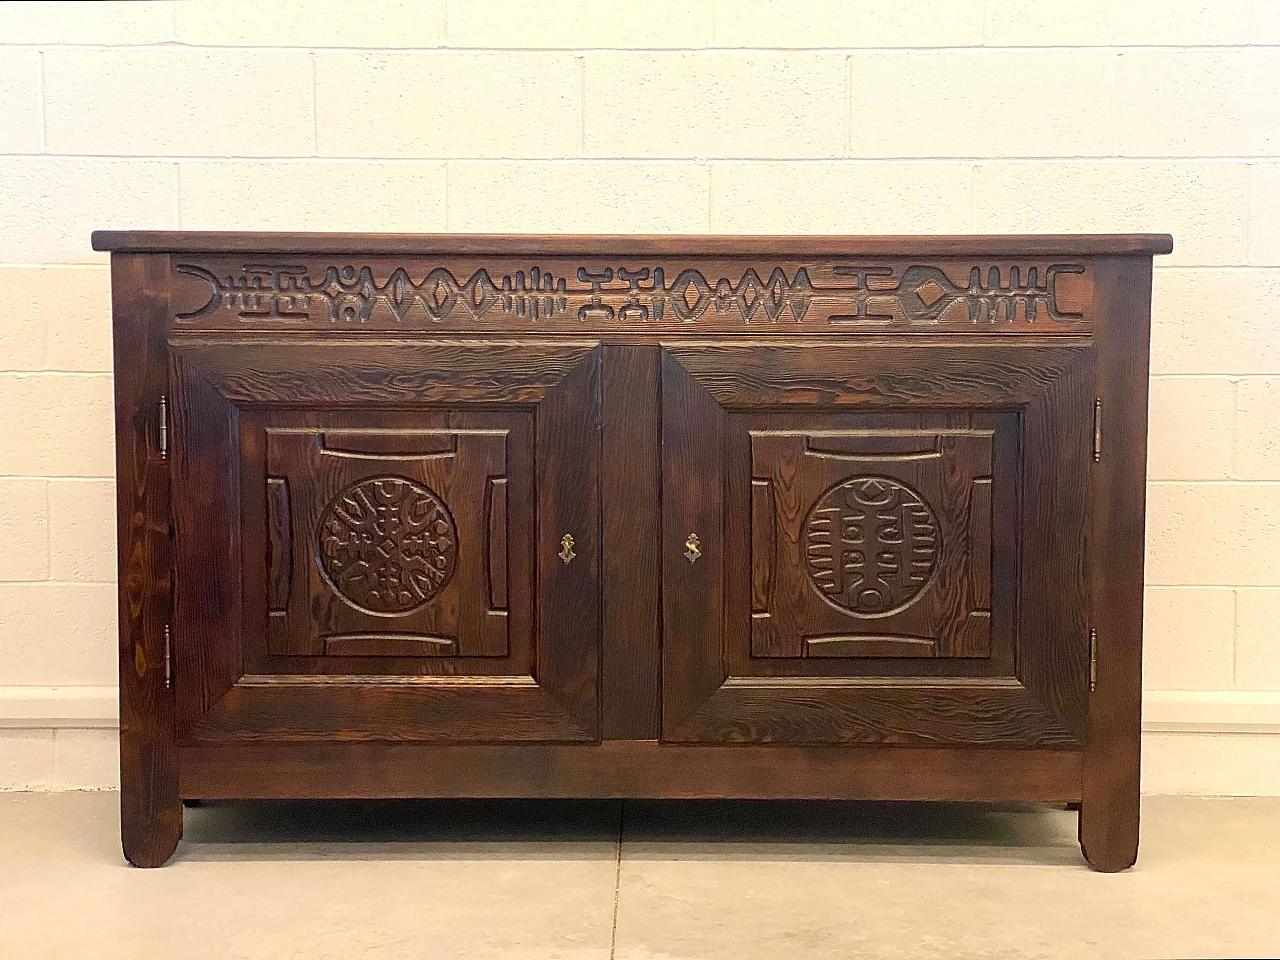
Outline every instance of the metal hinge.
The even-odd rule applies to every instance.
[[[158,446],[161,459],[167,459],[168,451],[168,433],[167,410],[167,396],[161,395],[159,399],[158,408]]]
[[[1089,690],[1093,691],[1096,685],[1097,667],[1097,633],[1096,629],[1090,629],[1089,673]]]
[[[163,630],[164,642],[164,681],[166,689],[171,687],[172,680],[171,657],[171,634],[170,625],[166,623]]]
[[[1100,398],[1095,398],[1094,407],[1093,432],[1093,458],[1095,462],[1100,461],[1102,449],[1102,402]]]

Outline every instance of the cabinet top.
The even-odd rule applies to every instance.
[[[1172,235],[1139,233],[1094,234],[893,236],[795,235],[647,235],[387,234],[295,232],[106,231],[92,232],[92,248],[99,251],[175,253],[249,253],[496,256],[510,255],[575,256],[625,255],[724,256],[784,255],[805,256],[914,256],[935,257],[958,256],[1014,257],[1169,254],[1173,247]]]

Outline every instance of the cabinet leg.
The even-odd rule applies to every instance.
[[[131,864],[140,867],[158,867],[164,865],[173,854],[183,833],[183,807],[178,795],[176,752],[172,743],[143,743],[139,737],[123,734],[121,738],[121,838],[124,855]]]
[[[1136,782],[1132,793],[1106,798],[1087,798],[1080,804],[1078,836],[1084,858],[1093,869],[1102,872],[1119,872],[1132,866],[1137,860],[1139,833],[1139,800]]]
[[[169,664],[169,620],[172,616],[170,516],[170,465],[157,440],[165,435],[160,413],[167,390],[168,264],[163,256],[148,254],[117,254],[112,258],[116,438],[121,796],[121,837],[125,857],[136,866],[158,867],[171,857],[182,834],[182,808],[178,790],[178,756],[175,741],[174,703]]]
[[[1090,607],[1087,631],[1079,631],[1079,665],[1089,664],[1085,747],[1082,769],[1079,838],[1084,857],[1095,870],[1113,872],[1129,868],[1137,859],[1139,827],[1144,543],[1145,454],[1151,268],[1148,260],[1119,257],[1096,261],[1094,310],[1100,319],[1094,330],[1096,357],[1093,386],[1106,410],[1124,413],[1106,413],[1105,452],[1099,455],[1091,470]]]

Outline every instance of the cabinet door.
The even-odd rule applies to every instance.
[[[391,342],[234,343],[175,338],[171,345],[173,505],[176,567],[171,645],[179,736],[183,741],[328,738],[492,742],[597,739],[599,350],[594,343]]]
[[[678,742],[969,744],[1065,747],[1081,743],[1087,698],[1089,642],[1085,541],[1088,475],[1092,462],[1092,347],[1083,341],[1028,346],[1007,341],[984,346],[702,343],[663,346],[663,737]]]

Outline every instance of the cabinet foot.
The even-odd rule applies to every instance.
[[[1097,871],[1110,873],[1122,871],[1132,866],[1136,862],[1138,851],[1138,811],[1136,800],[1131,809],[1111,810],[1100,804],[1083,803],[1079,805],[1079,817],[1078,836],[1083,856],[1090,867]]]
[[[183,828],[183,805],[177,793],[176,766],[163,762],[172,750],[172,745],[161,744],[143,745],[135,743],[133,737],[122,736],[121,819],[121,840],[124,856],[134,867],[161,867],[172,857],[182,836]]]
[[[173,855],[182,836],[183,806],[179,803],[172,808],[154,812],[149,822],[129,821],[122,817],[121,838],[124,855],[130,864],[137,867],[151,868],[163,866]]]

